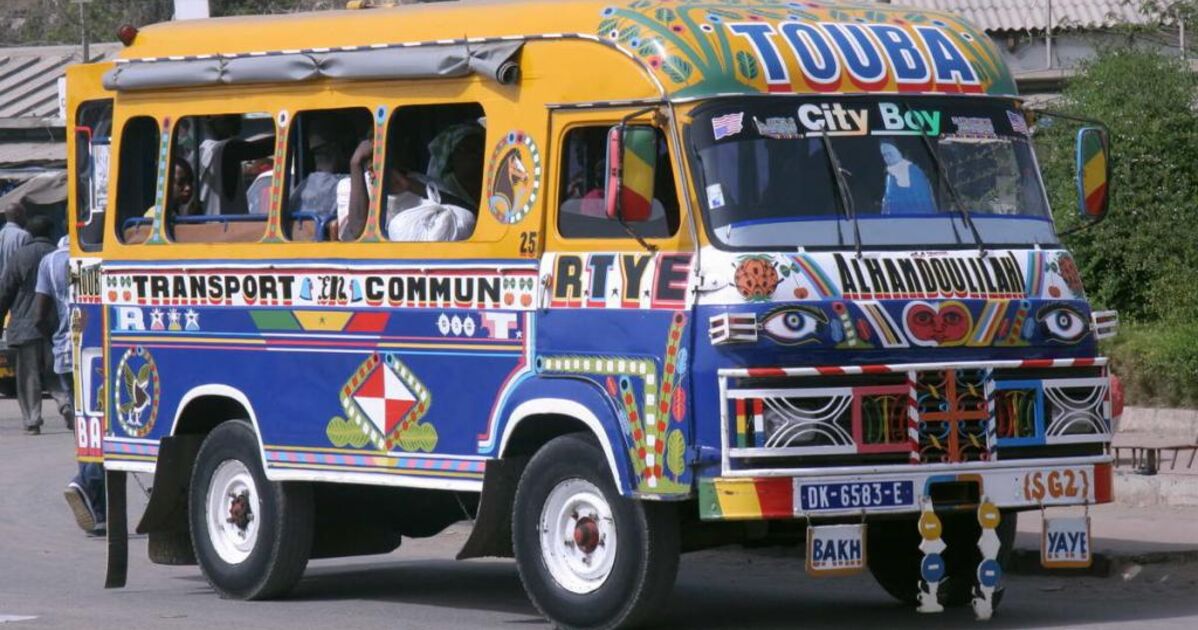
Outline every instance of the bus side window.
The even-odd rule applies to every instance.
[[[564,238],[629,238],[627,231],[619,222],[607,218],[604,186],[608,125],[573,128],[566,133],[563,146],[558,217],[558,230]],[[656,178],[651,213],[648,221],[636,223],[632,227],[640,236],[648,238],[665,238],[675,234],[679,225],[678,200],[668,148],[664,135],[660,130],[655,130],[658,136]]]
[[[234,113],[200,116],[187,116],[180,119],[174,129],[166,198],[165,219],[169,238],[176,242],[257,242],[266,231],[266,211],[259,212],[257,203],[251,208],[251,189],[254,203],[269,198],[269,174],[273,168],[274,120],[269,114],[259,113],[247,114]],[[266,193],[261,194],[264,181]]]
[[[95,250],[103,245],[103,225],[106,208],[113,105],[112,99],[83,102],[77,110],[75,125],[75,191],[76,213],[74,218],[77,228],[76,237],[80,246],[86,250]]]
[[[448,103],[443,104],[396,107],[389,124],[384,172],[381,176],[384,198],[379,219],[379,230],[390,242],[465,241],[474,233],[481,203],[484,154],[486,143],[485,112],[479,103]],[[351,203],[346,224],[340,231],[341,240],[354,240],[360,236],[366,215],[364,203]]]
[[[352,184],[350,180],[351,158],[362,143],[367,143],[362,153],[368,163],[372,158],[373,117],[369,109],[357,107],[299,112],[293,120],[288,140],[285,175],[286,179],[282,223],[286,235],[293,241],[335,240],[339,224],[345,221],[348,214]],[[249,195],[250,213],[267,214],[272,174],[266,173],[252,184]],[[365,173],[361,173],[360,192],[366,190],[367,184]]]
[[[118,238],[124,243],[131,244],[141,243],[148,239],[152,225],[145,215],[155,205],[160,134],[158,122],[150,116],[138,116],[129,119],[122,130],[119,158],[116,207],[117,213],[116,229]]]

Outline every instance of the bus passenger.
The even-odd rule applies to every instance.
[[[392,159],[385,168],[383,185],[386,192],[386,205],[383,220],[389,241],[431,241],[464,240],[473,233],[478,200],[481,194],[484,129],[475,122],[450,126],[437,135],[428,145],[430,157],[426,175],[401,165],[400,160]],[[366,178],[373,153],[372,140],[363,140],[351,158],[350,197],[347,215],[340,222],[340,240],[354,240],[360,235],[367,216],[369,201]]]
[[[437,183],[444,196],[448,194],[450,202],[470,209],[476,213],[481,195],[484,142],[485,131],[481,125],[472,122],[455,124],[440,132],[429,144],[429,162],[425,173],[431,180]]]
[[[169,194],[166,201],[168,217],[192,216],[200,214],[200,207],[194,195],[194,189],[195,179],[192,167],[186,160],[175,155],[172,159],[172,170]],[[150,206],[143,215],[147,218],[152,218],[156,206]]]
[[[242,163],[269,155],[273,151],[274,137],[269,135],[248,139],[239,138],[242,116],[235,114],[212,116],[209,121],[212,137],[202,141],[199,146],[200,168],[199,179],[200,187],[199,201],[205,215],[245,214],[248,210],[245,187],[242,183]]]
[[[308,147],[313,156],[314,170],[301,180],[289,197],[289,211],[294,212],[311,212],[319,214],[332,214],[337,208],[337,183],[347,177],[348,168],[346,151],[329,125],[318,126],[314,125],[308,136]]]

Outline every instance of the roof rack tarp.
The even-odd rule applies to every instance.
[[[475,74],[487,77],[501,84],[510,84],[518,80],[519,70],[515,57],[523,45],[523,41],[493,41],[493,42],[386,47],[343,50],[309,51],[185,59],[137,60],[119,64],[103,76],[105,89],[124,91],[262,83],[311,81],[322,78],[352,80],[422,79],[459,77]]]

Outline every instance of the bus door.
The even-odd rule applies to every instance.
[[[70,338],[73,354],[74,398],[77,456],[80,461],[101,461],[103,457],[105,391],[102,288],[100,251],[103,247],[105,214],[108,207],[108,189],[114,94],[101,87],[101,77],[113,64],[104,63],[73,66],[67,72],[68,169],[69,181],[67,220],[71,237],[71,260],[69,273],[71,294],[70,321]]]
[[[690,482],[684,454],[690,438],[686,360],[691,333],[689,285],[692,277],[693,248],[682,219],[679,189],[667,130],[654,125],[647,114],[633,117],[623,138],[638,137],[639,177],[625,181],[624,195],[637,194],[646,204],[635,217],[625,214],[623,222],[608,216],[605,190],[610,173],[608,158],[612,128],[636,110],[564,110],[553,113],[555,177],[550,189],[547,252],[541,263],[542,276],[550,279],[544,314],[539,318],[537,344],[539,368],[544,375],[584,378],[609,396],[620,414],[620,430],[632,464],[625,477],[634,480],[626,490],[657,495],[687,494]],[[634,170],[625,163],[624,174]]]

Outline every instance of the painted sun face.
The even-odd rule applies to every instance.
[[[913,302],[906,307],[904,317],[907,330],[913,343],[923,346],[940,347],[962,345],[967,340],[972,328],[972,316],[964,303],[953,300],[936,304],[925,302]]]

